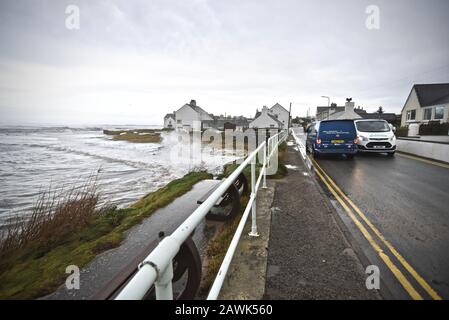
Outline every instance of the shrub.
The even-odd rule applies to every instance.
[[[430,122],[427,124],[422,124],[419,129],[419,134],[422,135],[448,135],[449,131],[449,123]]]
[[[402,127],[397,128],[395,135],[398,137],[407,137],[408,135],[408,127],[404,126]]]

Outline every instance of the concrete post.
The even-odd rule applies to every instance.
[[[256,237],[260,236],[259,235],[257,231],[257,227],[256,204],[257,200],[256,199],[256,192],[255,188],[256,182],[256,157],[254,157],[251,162],[251,195],[254,199],[252,203],[252,224],[251,231],[248,236]]]

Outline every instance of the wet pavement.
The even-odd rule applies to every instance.
[[[268,251],[267,276],[265,298],[285,300],[300,299],[379,299],[378,293],[366,289],[364,268],[340,228],[336,220],[338,216],[335,210],[314,180],[310,177],[299,152],[289,143],[285,163],[289,165],[290,169],[286,178],[277,182],[272,207],[272,217],[271,232]]]

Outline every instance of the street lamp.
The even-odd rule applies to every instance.
[[[328,100],[328,106],[327,115],[327,119],[329,119],[329,115],[330,111],[329,109],[330,105],[330,97],[328,96],[320,96],[323,98],[327,98]]]
[[[320,96],[323,98],[327,98],[328,100],[328,108],[330,105],[330,97],[328,96]]]

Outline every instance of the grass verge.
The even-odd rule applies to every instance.
[[[56,233],[50,241],[33,241],[3,256],[0,261],[0,299],[30,299],[40,297],[53,292],[59,286],[64,282],[67,275],[65,271],[67,266],[76,265],[80,268],[88,263],[98,254],[104,251],[118,246],[124,237],[124,231],[139,223],[158,209],[164,207],[178,197],[189,191],[199,181],[212,178],[212,175],[204,171],[190,172],[183,177],[173,181],[156,191],[149,194],[129,208],[124,209],[108,208],[99,210],[91,217],[85,226],[61,238]]]
[[[113,136],[113,140],[124,141],[125,141],[136,143],[158,143],[162,141],[162,138],[160,134],[152,133],[146,133],[144,134],[127,132],[127,133],[116,135]]]

